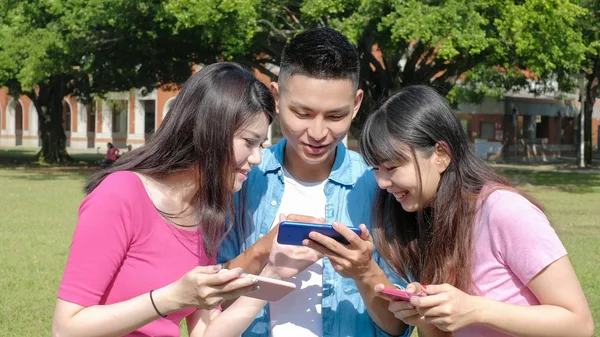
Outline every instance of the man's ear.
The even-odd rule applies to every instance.
[[[276,114],[279,115],[279,106],[280,94],[278,82],[271,82],[270,87],[271,92],[274,98],[276,106]]]
[[[452,160],[451,157],[450,150],[448,146],[445,142],[437,142],[434,147],[434,164],[438,172],[441,174],[446,171]]]
[[[354,100],[354,105],[352,117],[353,120],[356,116],[360,108],[362,101],[364,97],[364,92],[362,89],[358,89]]]

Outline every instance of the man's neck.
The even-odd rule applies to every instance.
[[[331,152],[326,160],[319,164],[309,164],[302,160],[294,150],[289,148],[287,143],[284,152],[284,166],[288,173],[298,181],[307,182],[318,182],[325,181],[329,176],[334,163],[337,149]]]

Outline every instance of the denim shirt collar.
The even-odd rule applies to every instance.
[[[359,177],[353,172],[351,159],[349,155],[347,155],[347,148],[341,141],[336,148],[336,153],[334,163],[328,179],[342,185],[353,186],[357,181]],[[269,149],[273,156],[269,156],[268,160],[263,161],[261,165],[265,174],[277,172],[283,168],[285,146],[288,141],[284,138]]]

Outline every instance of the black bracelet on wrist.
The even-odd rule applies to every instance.
[[[149,293],[149,295],[152,305],[156,312],[160,317],[166,318],[167,316],[168,315],[163,315],[157,308],[154,302],[152,294],[154,290],[151,290]]]

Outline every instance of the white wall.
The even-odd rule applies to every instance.
[[[472,114],[488,114],[503,115],[505,114],[504,107],[504,101],[500,101],[490,98],[485,98],[481,104],[465,103],[459,103],[457,107],[461,113]]]
[[[6,128],[3,133],[3,137],[0,140],[0,146],[13,147],[16,145],[15,132],[15,109],[17,101],[13,98],[11,98],[7,105],[5,113],[6,115]],[[10,138],[3,138],[7,136],[13,136]]]

